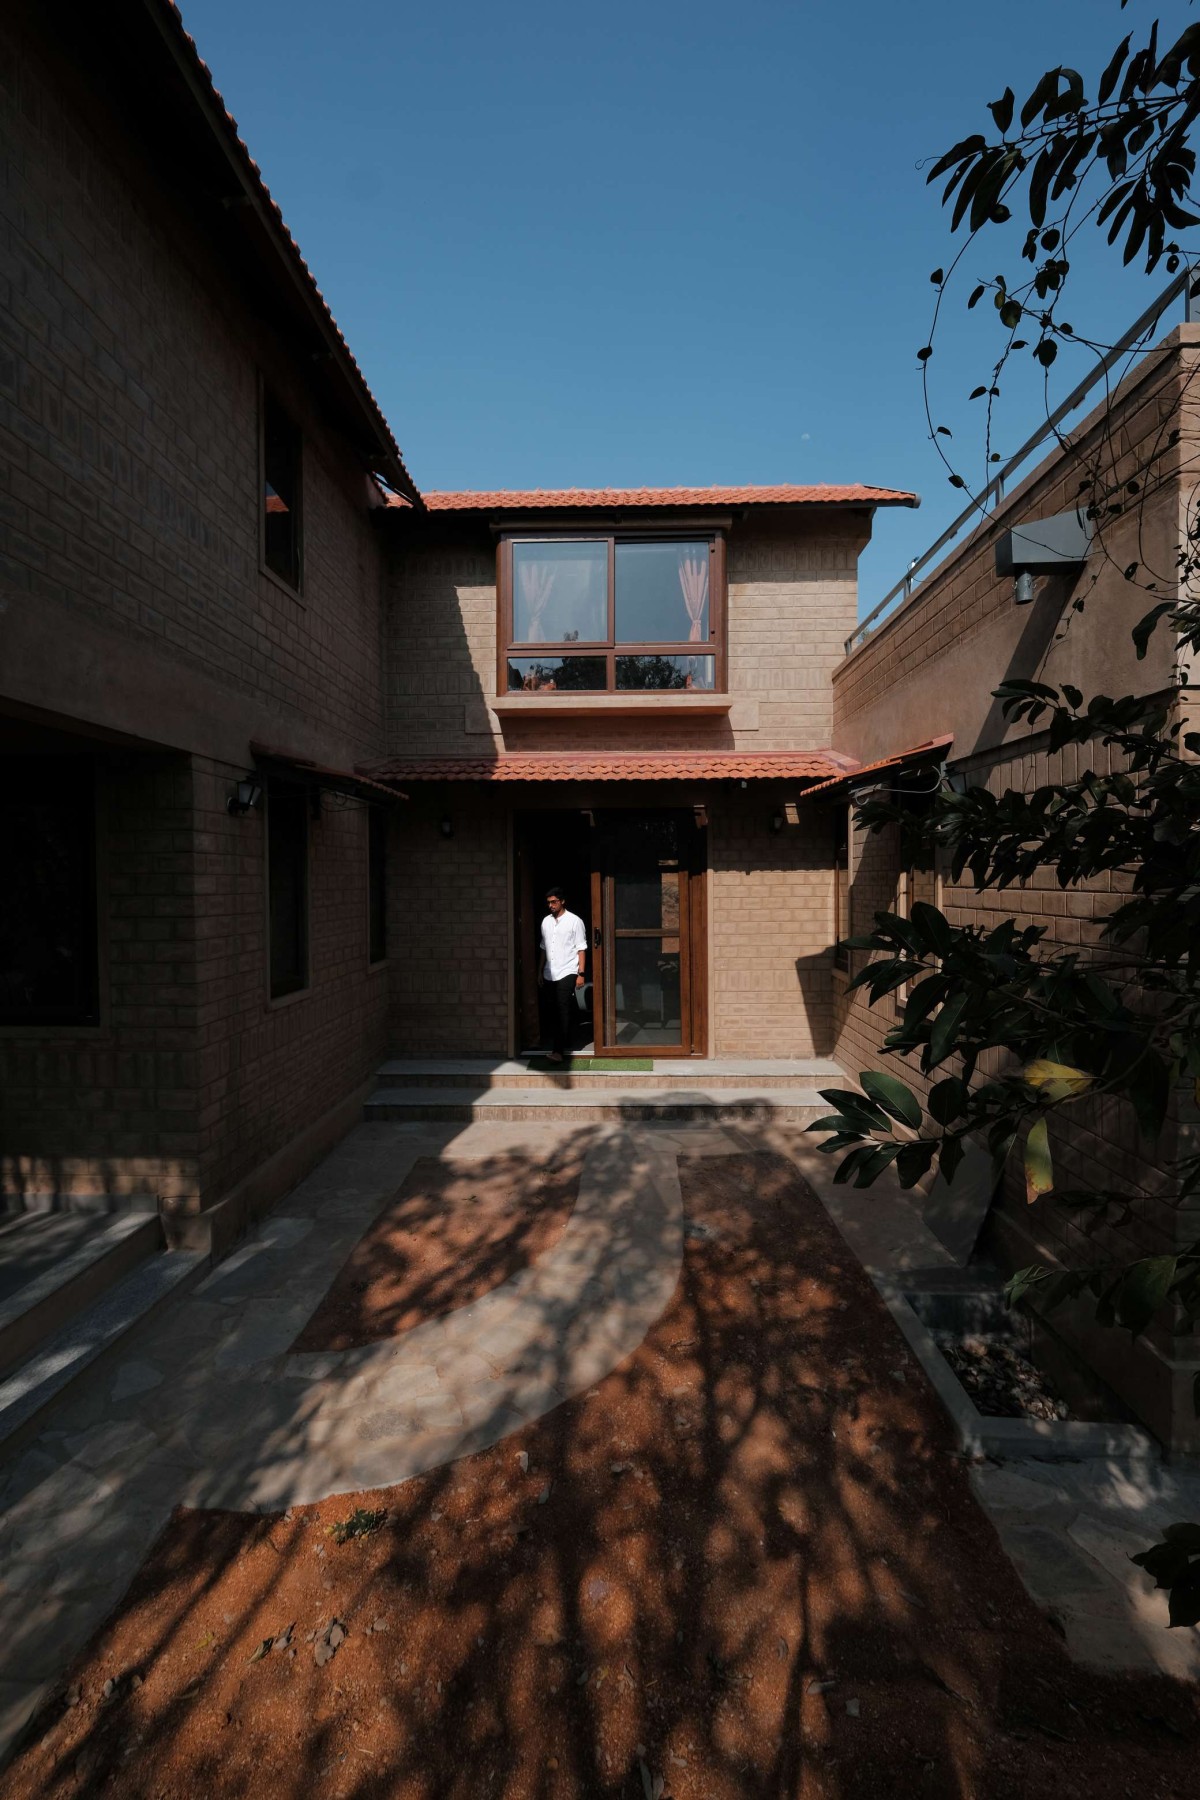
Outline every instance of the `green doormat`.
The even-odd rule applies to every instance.
[[[653,1060],[649,1058],[610,1058],[587,1056],[573,1056],[561,1063],[552,1063],[544,1054],[529,1058],[528,1069],[534,1072],[570,1073],[583,1072],[604,1073],[653,1072]]]

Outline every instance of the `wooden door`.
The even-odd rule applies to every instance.
[[[705,946],[703,940],[703,835],[691,811],[663,809],[650,811],[614,811],[597,815],[596,852],[592,881],[592,949],[597,1053],[612,1056],[683,1056],[704,1052]]]

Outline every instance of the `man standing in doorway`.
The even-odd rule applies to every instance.
[[[586,935],[582,920],[566,908],[562,888],[551,887],[545,896],[548,913],[541,926],[542,957],[539,980],[549,990],[551,1045],[549,1060],[553,1063],[563,1063],[570,1050],[571,1011],[574,992],[585,985]]]

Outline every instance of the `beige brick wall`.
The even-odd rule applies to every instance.
[[[489,710],[496,686],[495,550],[491,538],[464,524],[423,526],[399,514],[386,521],[394,546],[388,572],[387,740],[392,754],[477,756],[501,749],[661,748],[800,749],[828,746],[832,729],[831,676],[856,615],[857,557],[867,534],[861,515],[818,514],[787,520],[735,522],[728,543],[729,690],[736,704],[730,716],[688,721],[630,717],[619,719],[501,720]]]
[[[710,1006],[715,1054],[752,1057],[807,1057],[828,1055],[832,1047],[832,823],[828,808],[816,802],[800,809],[800,824],[775,832],[770,823],[782,796],[746,789],[736,799],[722,795],[710,805],[710,914],[712,983]]]

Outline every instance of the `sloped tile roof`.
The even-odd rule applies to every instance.
[[[767,505],[919,505],[919,497],[911,492],[858,484],[829,484],[807,485],[782,484],[767,486],[706,487],[449,492],[430,492],[422,495],[427,508],[431,511],[633,508],[637,507]],[[388,504],[404,507],[410,503],[395,495]]]
[[[953,742],[953,734],[946,734],[894,753],[867,764],[853,763],[839,774],[822,781],[818,786],[808,790],[806,796],[831,788],[845,781],[856,781],[862,776],[904,765],[926,755],[949,749]]]
[[[383,471],[391,479],[400,479],[416,497],[419,493],[409,474],[387,421],[329,307],[305,259],[244,140],[191,34],[186,30],[176,0],[155,0],[159,17],[199,79],[211,126],[226,140],[247,179],[265,205],[271,229],[317,305],[324,327],[332,336],[345,363],[347,377],[358,390],[380,438],[393,464]]]
[[[491,757],[395,758],[359,768],[361,773],[373,779],[404,782],[435,781],[531,782],[535,781],[707,780],[794,779],[833,781],[854,767],[849,759],[824,750],[809,752],[562,752],[507,752]]]

